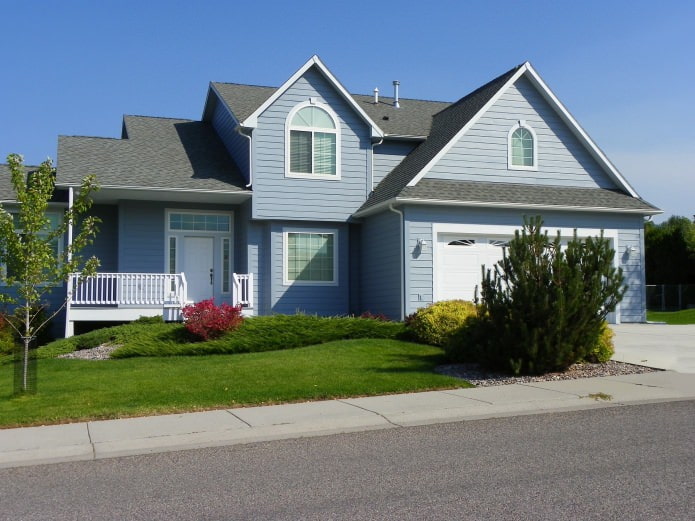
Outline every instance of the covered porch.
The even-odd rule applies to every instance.
[[[162,315],[165,321],[181,321],[181,310],[186,305],[194,303],[195,299],[189,293],[189,287],[184,272],[175,274],[163,273],[99,273],[90,277],[80,278],[78,274],[71,274],[68,283],[68,302],[66,308],[65,337],[74,336],[75,322],[116,322],[131,321],[143,316],[153,316]],[[232,305],[242,305],[244,315],[254,315],[253,290],[253,274],[232,273],[232,285],[229,300]]]

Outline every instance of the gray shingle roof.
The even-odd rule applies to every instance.
[[[398,136],[412,136],[423,137],[429,134],[433,116],[452,104],[448,102],[432,101],[400,98],[400,108],[393,107],[393,98],[380,97],[380,103],[374,104],[372,96],[351,94],[352,98],[387,135]],[[266,87],[226,83],[212,83],[213,87],[217,90],[221,98],[234,114],[239,121],[245,120],[277,90],[275,87]]]
[[[189,120],[132,116],[125,116],[124,121],[124,133],[128,139],[114,139],[87,137],[60,136],[58,144],[59,165],[57,171],[57,185],[79,184],[87,174],[96,174],[99,185],[106,186],[233,191],[245,191],[244,182],[237,167],[212,127],[209,123]]]
[[[10,169],[8,164],[0,164],[0,201],[16,201],[16,196],[12,186]],[[24,168],[27,175],[39,168],[38,166],[24,165]]]
[[[397,197],[401,199],[429,201],[444,201],[529,206],[554,206],[566,208],[583,208],[631,211],[645,211],[649,213],[659,210],[646,201],[631,196],[621,191],[598,188],[587,188],[491,182],[439,180],[423,178],[414,186],[404,188]]]
[[[433,119],[432,128],[428,138],[411,153],[383,179],[364,204],[360,211],[397,196],[407,185],[445,145],[449,143],[454,137],[483,107],[519,68],[517,66],[474,91],[435,115]]]

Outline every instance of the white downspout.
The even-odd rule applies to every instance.
[[[388,208],[391,211],[399,215],[400,249],[400,272],[401,294],[401,315],[400,319],[405,320],[405,264],[404,223],[404,216],[403,212],[394,208],[393,203],[391,203]]]
[[[244,186],[247,188],[251,187],[253,183],[253,165],[252,142],[252,137],[243,133],[241,125],[237,125],[235,131],[244,138],[248,139],[249,145],[249,182]]]
[[[73,280],[73,275],[70,273],[67,283],[67,295],[65,323],[65,337],[68,338],[74,335],[74,323],[70,320]],[[67,260],[69,263],[72,259],[73,227],[72,219],[68,222],[67,235],[68,249]],[[72,210],[74,202],[74,191],[73,187],[68,187],[68,209]]]

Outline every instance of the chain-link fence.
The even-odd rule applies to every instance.
[[[647,301],[647,309],[653,311],[676,311],[684,309],[695,308],[695,285],[691,284],[667,284],[665,285],[647,285],[646,297]]]

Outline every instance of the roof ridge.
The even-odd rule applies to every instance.
[[[210,83],[214,85],[216,84],[221,85],[230,85],[243,86],[261,88],[267,88],[276,89],[280,87],[275,86],[251,84],[250,84],[234,82],[225,82],[211,81]]]
[[[92,136],[82,135],[78,135],[60,134],[59,133],[58,138],[83,138],[103,140],[107,140],[122,141],[123,139],[119,137]]]
[[[124,114],[122,118],[134,118],[149,119],[172,120],[185,121],[196,122],[201,120],[196,120],[188,118],[173,117],[159,116],[152,116],[137,114]]]

